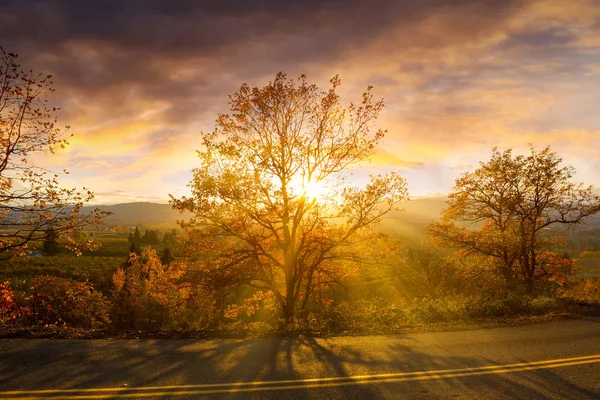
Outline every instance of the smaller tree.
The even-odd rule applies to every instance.
[[[148,246],[143,248],[140,255],[131,252],[129,261],[119,268],[113,276],[113,283],[112,298],[114,307],[112,320],[117,327],[141,328],[150,329],[163,327],[168,323],[176,309],[177,305],[182,299],[182,295],[177,284],[176,280],[183,275],[183,268],[179,265],[172,264],[168,269],[164,267],[154,249]]]
[[[170,264],[175,260],[173,256],[172,255],[171,248],[167,246],[167,247],[164,248],[163,253],[161,257],[161,262],[164,266],[168,266]]]
[[[172,247],[177,243],[177,230],[173,229],[170,231],[165,232],[163,238],[162,242],[165,246]]]
[[[61,188],[58,182],[59,175],[32,163],[32,155],[52,153],[68,145],[62,131],[58,128],[56,114],[59,109],[48,104],[48,95],[54,91],[52,76],[40,74],[22,69],[17,60],[17,55],[6,52],[0,46],[0,259],[6,259],[28,253],[30,242],[43,242],[46,237],[44,233],[51,229],[56,238],[61,240],[65,246],[78,252],[93,246],[92,242],[76,238],[76,232],[85,226],[100,223],[102,217],[107,213],[96,209],[88,214],[81,213],[83,205],[93,198],[93,193],[84,188],[83,190]]]
[[[421,243],[420,245],[408,248],[407,255],[405,260],[406,264],[410,270],[418,279],[417,281],[421,287],[420,290],[425,294],[434,297],[442,294],[451,280],[454,270],[452,259],[444,250],[427,243]]]
[[[147,244],[159,244],[160,242],[157,231],[155,230],[145,229],[144,235],[142,236],[141,241],[142,243]]]
[[[54,229],[50,228],[46,230],[43,245],[43,254],[46,256],[53,256],[57,254],[59,250],[59,247],[57,241],[57,235]]]
[[[138,244],[141,242],[141,234],[139,229],[136,225],[133,237],[133,241]]]
[[[580,183],[573,183],[574,167],[561,165],[563,160],[548,147],[538,152],[530,145],[530,154],[514,156],[511,149],[501,152],[494,148],[491,159],[473,172],[466,173],[456,180],[454,191],[449,195],[448,208],[444,211],[442,222],[434,224],[429,229],[430,234],[459,248],[465,255],[477,253],[493,259],[508,288],[513,289],[517,286],[522,285],[528,294],[532,293],[536,282],[552,280],[564,283],[573,262],[554,252],[561,241],[555,226],[572,226],[600,210],[600,197],[594,194],[591,186],[587,187]]]
[[[132,253],[139,255],[141,252],[139,245],[135,242],[133,240],[130,244],[127,259],[129,260],[130,257]]]

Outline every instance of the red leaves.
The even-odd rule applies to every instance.
[[[0,284],[0,321],[4,321],[8,316],[9,318],[15,304],[14,299],[14,293],[10,287],[10,281],[6,281]]]
[[[95,322],[108,323],[107,313],[108,304],[101,294],[95,291],[92,284],[87,281],[81,283],[70,279],[50,276],[37,276],[24,291],[12,292],[7,282],[0,284],[0,299],[3,293],[11,298],[12,303],[7,307],[8,311],[0,314],[5,316],[5,321],[10,320],[25,325],[33,324],[46,327],[53,326],[74,326],[91,327]]]

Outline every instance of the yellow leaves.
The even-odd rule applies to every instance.
[[[499,267],[508,280],[512,276],[519,276],[520,282],[525,285],[528,292],[533,291],[533,282],[541,280],[553,280],[559,284],[564,284],[572,268],[572,261],[564,259],[551,251],[556,248],[560,240],[559,235],[549,235],[548,228],[555,224],[575,224],[600,209],[600,199],[593,195],[591,188],[584,189],[582,184],[570,182],[574,169],[569,166],[561,166],[562,159],[548,147],[538,152],[530,145],[530,154],[513,156],[511,149],[501,152],[494,147],[490,161],[480,163],[480,167],[474,171],[463,174],[456,182],[454,192],[449,196],[448,207],[444,212],[443,222],[429,227],[430,234],[461,249],[496,259]],[[456,226],[456,222],[468,225],[472,229]]]
[[[352,164],[368,158],[385,131],[374,129],[374,123],[383,108],[383,101],[373,101],[372,86],[363,94],[360,106],[344,106],[335,90],[342,83],[338,75],[330,80],[331,87],[325,92],[306,82],[305,76],[290,80],[284,73],[278,73],[273,81],[261,88],[242,85],[238,92],[229,97],[230,114],[218,114],[214,131],[202,134],[204,149],[198,152],[200,166],[193,170],[192,197],[172,201],[177,208],[194,212],[196,217],[189,223],[182,223],[188,233],[187,255],[200,265],[206,285],[217,288],[244,284],[250,281],[269,287],[289,313],[301,292],[310,294],[314,287],[311,278],[317,270],[335,283],[351,275],[350,264],[362,262],[360,245],[369,242],[368,234],[382,216],[407,198],[406,182],[397,172],[375,177],[365,189],[346,188],[341,196],[332,195],[334,186],[342,184],[342,172]],[[300,290],[303,283],[309,286]]]
[[[114,287],[114,291],[119,292],[123,289],[125,282],[125,273],[123,268],[118,268],[116,272],[113,275],[112,280]]]

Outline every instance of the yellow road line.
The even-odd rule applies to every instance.
[[[81,393],[89,392],[132,391],[182,389],[212,388],[223,387],[252,386],[281,384],[322,382],[373,379],[381,378],[398,377],[417,375],[441,374],[455,372],[477,371],[490,369],[511,368],[544,364],[551,364],[600,358],[600,354],[595,355],[585,356],[571,358],[557,359],[502,365],[493,365],[478,367],[425,371],[390,373],[370,375],[358,375],[342,377],[320,378],[313,378],[289,380],[260,381],[254,382],[239,382],[191,385],[176,385],[137,387],[126,388],[120,387],[104,388],[82,389],[57,389],[22,391],[16,391],[0,392],[1,395],[29,394],[34,393],[39,394],[68,393],[72,392]]]
[[[548,369],[587,364],[600,363],[600,353],[598,355],[503,365],[493,365],[480,367],[453,369],[354,376],[342,377],[250,382],[238,382],[213,384],[161,386],[130,388],[111,388],[15,391],[0,392],[0,400],[14,399],[13,400],[39,399],[44,397],[56,400],[72,400],[145,397],[158,396],[173,396],[200,395],[282,390],[303,389],[333,387],[374,383],[384,383],[431,380],[480,375],[500,374],[541,369]]]

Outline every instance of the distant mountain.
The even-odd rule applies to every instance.
[[[189,217],[189,215],[179,213],[179,211],[173,209],[171,205],[146,202],[134,202],[103,206],[94,206],[84,207],[84,211],[88,211],[96,207],[104,211],[108,211],[113,214],[105,218],[105,224],[110,226],[119,225],[139,225],[147,227],[175,227],[177,219],[184,219]]]
[[[447,196],[419,198],[402,203],[401,208],[404,210],[397,212],[390,212],[383,220],[378,230],[406,239],[419,241],[426,239],[426,229],[429,224],[439,219],[442,211],[446,206]],[[114,213],[105,219],[105,223],[110,226],[119,225],[127,225],[131,226],[138,225],[146,227],[175,227],[177,220],[186,219],[190,217],[189,213],[182,214],[172,208],[171,205],[146,202],[138,202],[134,203],[127,203],[105,206],[99,206],[100,209]],[[600,229],[600,214],[589,218],[582,224],[577,227],[578,230]],[[89,210],[94,207],[84,207]]]
[[[105,224],[110,226],[117,225],[140,225],[149,227],[160,226],[176,226],[176,220],[190,218],[190,213],[181,214],[170,205],[147,202],[134,202],[103,206],[96,206],[102,210],[113,213],[105,219]],[[405,211],[389,213],[382,225],[382,229],[401,236],[414,234],[423,235],[428,224],[439,217],[440,212],[445,205],[446,197],[437,197],[433,198],[420,198],[406,202],[401,206]],[[89,211],[95,207],[84,207],[84,211]]]

